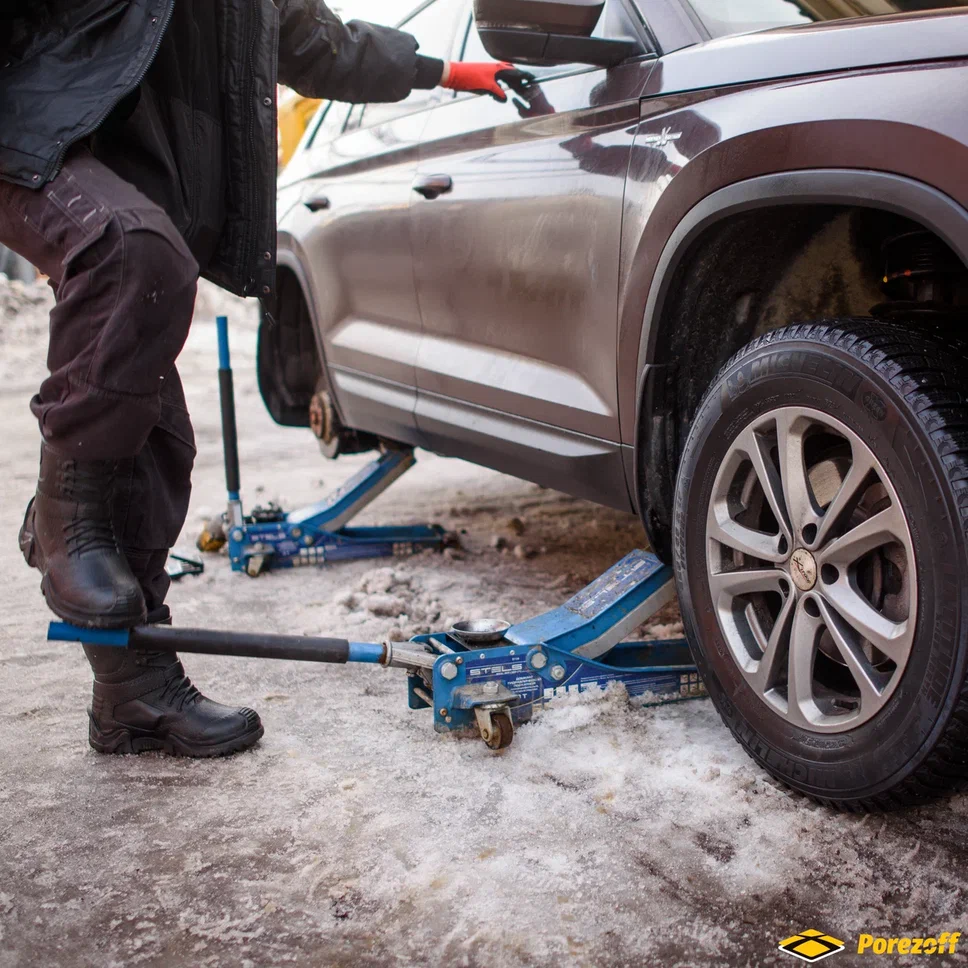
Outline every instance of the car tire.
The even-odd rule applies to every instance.
[[[961,788],[968,777],[968,690],[965,682],[968,651],[968,346],[943,334],[867,319],[847,319],[791,326],[755,339],[730,360],[709,387],[692,424],[678,472],[673,523],[675,572],[685,630],[710,696],[733,736],[777,780],[830,806],[859,811],[914,805]]]

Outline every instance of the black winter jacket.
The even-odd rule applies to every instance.
[[[141,189],[164,205],[182,232],[203,251],[202,274],[239,295],[269,295],[275,283],[276,79],[307,96],[358,102],[395,101],[407,96],[417,80],[419,59],[415,39],[406,33],[359,22],[343,23],[319,0],[0,0],[0,178],[37,189],[55,176],[70,146],[94,135],[95,151],[110,156],[113,146],[106,129],[137,112],[135,138],[152,145],[150,166],[159,190]],[[125,150],[122,140],[117,148],[119,173],[138,163],[138,151]],[[142,188],[144,177],[131,177]]]

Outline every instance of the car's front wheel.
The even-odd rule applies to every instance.
[[[965,688],[968,623],[968,402],[968,376],[961,344],[868,319],[788,327],[756,340],[733,358],[712,384],[696,414],[679,469],[674,528],[676,579],[687,634],[713,700],[738,741],[773,775],[813,797],[858,810],[912,803],[956,789],[968,778],[968,695]]]

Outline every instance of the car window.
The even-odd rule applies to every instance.
[[[312,133],[305,144],[307,148],[315,144],[325,144],[335,139],[342,131],[350,106],[336,102],[330,101],[321,105],[312,123],[314,127]]]
[[[815,0],[687,0],[711,35],[720,36],[763,29],[822,21],[918,11],[947,7],[968,7],[968,0],[882,0],[852,0],[848,3],[820,3]]]
[[[443,60],[449,59],[453,48],[453,41],[461,6],[460,0],[430,0],[419,7],[399,25],[399,29],[412,34],[418,42],[420,54]],[[403,101],[387,104],[367,104],[358,116],[355,112],[347,127],[369,127],[421,109],[435,99],[435,92],[430,90],[415,90]]]

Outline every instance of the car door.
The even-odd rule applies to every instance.
[[[357,105],[350,109],[338,138],[308,146],[311,165],[302,195],[301,223],[295,231],[303,248],[302,261],[310,267],[312,295],[318,328],[331,382],[344,423],[355,428],[407,441],[414,438],[415,362],[421,325],[414,284],[408,210],[417,164],[417,145],[431,105],[440,94],[434,91],[416,91],[398,103]],[[428,0],[399,25],[416,36],[422,53],[444,57],[451,49],[461,5],[460,0]]]
[[[433,447],[620,507],[630,506],[621,457],[616,384],[617,295],[623,195],[640,95],[655,58],[644,57],[608,70],[576,66],[537,70],[539,83],[526,98],[512,95],[503,105],[489,97],[460,95],[435,107],[423,132],[412,210],[414,268],[423,329],[416,365],[418,429]],[[638,29],[624,0],[609,0],[598,33],[625,37]],[[469,18],[461,57],[471,61],[489,59]]]

